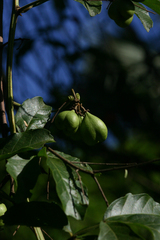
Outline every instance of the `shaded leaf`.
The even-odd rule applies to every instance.
[[[79,181],[77,173],[69,167],[68,167],[64,164],[62,160],[61,160],[52,154],[50,152],[48,155],[47,164],[51,171],[54,179],[56,183],[56,187],[57,193],[61,201],[64,211],[66,215],[71,216],[79,220],[83,218],[89,203],[87,191],[85,187],[82,182]],[[83,189],[82,191],[82,187],[83,185]],[[84,189],[84,194],[83,192]]]
[[[92,15],[92,17],[95,16],[101,12],[102,5],[102,1],[89,1],[83,0],[85,1],[78,0],[74,0],[82,4],[88,11],[91,17]]]
[[[8,160],[6,167],[7,172],[12,176],[15,181],[16,185],[16,188],[18,185],[18,188],[14,197],[15,202],[27,201],[27,198],[31,197],[31,191],[29,190],[33,189],[37,181],[38,177],[41,172],[40,173],[39,162],[39,158],[37,157],[31,157],[33,158],[29,160],[23,159],[16,155]]]
[[[131,240],[143,239],[148,240],[155,240],[160,238],[160,204],[154,201],[149,195],[145,194],[141,194],[133,195],[129,193],[125,196],[114,201],[108,208],[104,216],[104,222],[101,222],[100,227],[100,231],[98,240],[106,239],[105,238],[114,240],[120,240],[124,239]]]
[[[39,151],[38,155],[40,158],[40,165],[47,174],[49,174],[49,167],[47,165],[47,161],[48,155],[47,154],[46,147],[44,147]]]
[[[17,155],[14,156],[8,159],[6,166],[6,171],[11,175],[14,180],[17,186],[17,178],[19,174],[20,174],[22,170],[25,166],[31,159],[29,159],[27,160],[22,158]]]
[[[138,3],[139,2],[135,2],[136,6],[135,4],[135,13],[138,18],[139,18],[147,32],[149,32],[152,27],[153,27],[153,23],[152,18],[151,20],[149,13],[144,9],[146,9],[143,5]]]
[[[42,147],[45,143],[54,142],[54,138],[53,137],[48,130],[44,129],[38,129],[34,130],[30,130],[23,133],[16,133],[4,139],[1,139],[0,143],[0,160],[6,159],[11,157],[17,154],[18,153],[28,151],[34,149],[38,149]]]
[[[67,224],[67,218],[61,208],[55,203],[39,202],[33,202],[35,201],[31,202],[22,203],[12,206],[14,207],[9,208],[3,218],[5,224],[8,225],[24,225],[37,227],[50,226],[56,228],[61,228],[65,225]]]
[[[103,239],[112,240],[125,240],[123,239],[132,240],[141,240],[143,239],[134,234],[130,228],[124,224],[116,222],[114,223],[108,224],[104,222],[101,222],[100,225],[100,232],[98,238],[98,240],[105,240]]]
[[[88,240],[92,239],[90,240],[95,240],[93,239],[97,240],[99,229],[99,224],[95,224],[97,225],[93,225],[80,230],[78,232],[74,233],[74,236],[76,236],[80,238],[81,239]]]
[[[25,101],[23,103],[19,108],[15,116],[16,126],[19,132],[23,132],[27,130],[42,128],[44,127],[48,120],[51,113],[52,107],[49,106],[44,103],[42,98],[40,97],[35,97],[31,99],[28,99]]]

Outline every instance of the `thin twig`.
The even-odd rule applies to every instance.
[[[22,13],[26,12],[32,8],[44,3],[45,2],[49,0],[37,0],[35,1],[30,3],[18,9],[18,14],[20,15]]]
[[[20,226],[19,224],[13,234],[14,237],[15,235],[20,227]]]
[[[93,175],[93,179],[94,179],[102,195],[106,203],[107,207],[109,206],[109,203],[100,185],[96,177]]]
[[[155,15],[156,15],[156,13],[147,9],[144,8],[134,3],[135,6],[147,12],[149,12]]]
[[[81,164],[96,165],[105,165],[109,166],[118,165],[129,166],[137,163],[101,163],[87,162],[80,162],[72,161],[72,163]]]
[[[16,106],[20,107],[21,105],[21,104],[14,101],[13,100],[13,104]]]
[[[52,148],[46,146],[48,150],[63,161],[71,166],[76,169],[78,169],[83,172],[91,175],[95,175],[94,174],[92,171],[86,170],[80,167],[78,167],[75,165],[70,161],[64,158],[53,150]]]
[[[126,166],[116,167],[105,169],[97,170],[93,170],[94,173],[99,173],[115,170],[126,169],[130,168],[137,167],[148,164],[155,162],[156,162],[160,161],[160,159],[153,159],[155,160],[146,161],[148,162],[139,163],[135,163],[132,165]]]
[[[86,170],[73,164],[74,163],[64,158],[53,150],[52,148],[46,146],[48,150],[54,154],[56,156],[62,160],[67,163],[71,166],[76,169],[78,169],[83,172],[86,173],[87,173],[93,176],[95,173],[99,173],[115,170],[126,169],[130,168],[137,167],[148,164],[155,162],[156,162],[160,161],[160,159],[156,159],[141,163],[135,163],[118,167],[115,167],[106,169],[96,170],[91,170],[93,171]],[[73,162],[76,163],[77,165],[77,162]]]
[[[24,40],[25,42],[25,40],[29,41],[31,39],[25,38],[17,38],[19,39],[14,39],[14,42],[19,41],[21,41],[22,43],[19,45],[23,45],[22,44]],[[7,44],[8,46],[8,42],[4,43],[4,44],[0,46],[0,48],[4,48]],[[18,47],[18,49],[19,49],[19,48]]]
[[[67,102],[65,102],[61,105],[60,109],[59,107],[58,109],[51,121],[52,124],[53,122],[55,119],[55,118],[61,109],[65,106]]]
[[[52,240],[53,240],[47,232],[42,229],[43,233],[44,232],[46,236]]]

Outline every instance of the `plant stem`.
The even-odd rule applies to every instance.
[[[1,0],[0,3],[0,119],[2,132],[2,136],[3,138],[7,137],[8,129],[6,117],[6,114],[4,100],[4,95],[3,80],[3,76],[2,65],[3,59],[2,61],[3,57],[2,55],[3,53],[3,46],[2,48],[3,44],[3,0]]]
[[[37,240],[45,240],[44,236],[40,227],[34,227],[34,229]]]
[[[33,2],[32,2],[20,8],[19,7],[18,14],[20,14],[26,12],[32,8],[44,3],[45,2],[50,0],[38,0]]]
[[[17,13],[17,9],[19,2],[18,0],[13,0],[12,13],[10,27],[8,44],[7,59],[7,70],[6,75],[8,87],[8,98],[7,102],[8,106],[8,116],[10,127],[10,132],[12,133],[16,133],[16,129],[15,122],[14,113],[13,98],[13,94],[12,77],[12,71],[13,53],[14,41],[16,25],[17,21],[17,17],[18,17]]]
[[[93,179],[94,179],[102,195],[102,196],[104,199],[108,208],[109,204],[109,203],[105,195],[99,182],[98,183],[98,179],[93,175]]]

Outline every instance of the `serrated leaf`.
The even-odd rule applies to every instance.
[[[40,202],[29,202],[17,204],[10,208],[8,210],[4,216],[3,219],[5,224],[8,225],[25,225],[30,227],[31,226],[35,226],[39,227],[48,226],[56,228],[61,228],[65,225],[67,224],[67,218],[62,210],[57,204],[53,203],[42,202],[38,201]]]
[[[51,113],[52,107],[47,105],[44,103],[42,98],[40,97],[35,97],[31,99],[28,99],[25,101],[23,103],[19,108],[15,116],[16,125],[18,132],[23,132],[27,130],[43,128],[47,122]]]
[[[79,0],[74,0],[82,4],[88,11],[91,17],[95,16],[101,12],[102,5],[102,1],[92,1],[94,0],[90,1],[92,0],[88,1],[84,0],[85,1]]]
[[[100,227],[100,231],[99,235],[98,240],[101,240],[106,238],[109,240],[120,240],[124,239],[131,240],[145,239],[146,240],[156,240],[160,238],[160,204],[154,201],[149,195],[145,194],[141,194],[133,195],[129,193],[125,196],[114,201],[108,208],[104,216],[104,222],[101,222]]]
[[[73,170],[69,167],[64,164],[63,161],[58,158],[49,152],[48,155],[47,164],[50,169],[56,184],[56,187],[57,193],[61,201],[63,208],[63,209],[66,214],[66,215],[71,216],[79,220],[83,218],[85,214],[87,207],[89,203],[88,196],[86,188],[83,184],[83,183],[79,181],[78,175],[76,174],[75,170]],[[83,190],[82,188],[83,185]]]
[[[153,26],[153,22],[151,18],[150,17],[149,13],[145,10],[146,8],[141,4],[137,2],[133,2],[135,3],[135,13],[138,18],[139,18],[147,32],[151,31],[150,30]]]
[[[147,6],[153,10],[157,13],[160,14],[160,1],[158,0],[146,0],[142,3]]]
[[[4,139],[1,139],[0,150],[0,160],[6,159],[11,157],[17,154],[18,153],[25,152],[30,150],[37,149],[41,148],[45,143],[54,142],[55,142],[53,137],[48,130],[44,129],[38,129],[34,130],[30,130],[22,133],[16,133]]]

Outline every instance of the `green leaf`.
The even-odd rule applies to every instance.
[[[16,186],[15,190],[17,189],[16,193],[14,196],[14,200],[15,202],[19,202],[26,201],[28,197],[29,199],[31,196],[31,191],[34,187],[37,181],[38,177],[41,172],[40,171],[39,162],[39,158],[37,157],[33,157],[29,160],[23,159],[16,155],[16,156],[13,157],[9,159],[6,165],[6,169],[7,171],[13,178],[15,180]],[[18,190],[17,188],[18,185]]]
[[[157,13],[160,14],[160,1],[158,0],[146,0],[142,3],[147,6],[153,10]]]
[[[79,0],[74,0],[82,4],[88,11],[91,17],[95,16],[101,12],[102,5],[102,1],[94,1],[92,0],[88,1],[84,0],[85,1]]]
[[[61,201],[63,208],[63,209],[66,214],[66,215],[71,216],[79,220],[83,218],[89,203],[87,191],[85,186],[79,180],[77,173],[69,167],[64,164],[62,160],[50,153],[48,153],[48,155],[47,164],[51,171],[56,184],[56,187],[57,193]],[[57,152],[60,154],[62,153]]]
[[[19,108],[15,116],[16,125],[18,132],[23,132],[27,130],[42,128],[44,127],[48,120],[51,113],[52,107],[47,105],[44,103],[42,98],[40,97],[35,97],[31,99],[28,99],[25,101],[23,103]]]
[[[106,239],[110,240],[123,240],[121,239],[134,240],[142,239],[149,240],[155,240],[160,239],[160,204],[154,201],[149,195],[145,194],[141,194],[133,195],[129,193],[125,196],[118,199],[111,203],[104,215],[104,222],[100,222],[100,231],[99,235],[98,240]]]
[[[105,222],[101,222],[100,225],[100,232],[98,238],[98,240],[105,240],[103,239],[112,240],[141,240],[143,239],[135,235],[129,227],[124,224],[119,223],[117,222],[109,224]],[[147,240],[146,238],[145,240]],[[150,240],[152,240],[151,238]]]
[[[18,185],[17,178],[18,176],[21,172],[25,166],[31,159],[29,159],[27,160],[22,158],[17,155],[14,156],[8,159],[6,166],[6,170],[14,180],[16,184],[16,188]]]
[[[151,20],[149,13],[144,9],[146,9],[143,5],[138,3],[139,2],[134,2],[135,6],[135,13],[138,18],[139,18],[147,32],[149,32],[152,27],[153,27],[153,23],[152,18]]]
[[[51,173],[49,171],[49,167],[47,165],[47,159],[48,157],[46,147],[44,147],[39,151],[38,155],[40,158],[40,165],[47,174]]]
[[[38,129],[34,130],[30,130],[23,133],[16,133],[4,139],[1,139],[0,144],[0,160],[6,159],[11,157],[17,154],[18,153],[25,152],[30,150],[37,149],[41,148],[44,144],[51,142],[55,142],[53,137],[48,130],[44,129]]]
[[[28,226],[41,227],[48,226],[56,228],[61,228],[65,225],[67,225],[67,218],[66,216],[60,207],[55,203],[50,203],[37,201],[33,202],[28,202],[17,204],[8,209],[6,213],[3,218],[5,224],[8,225],[24,225]]]

